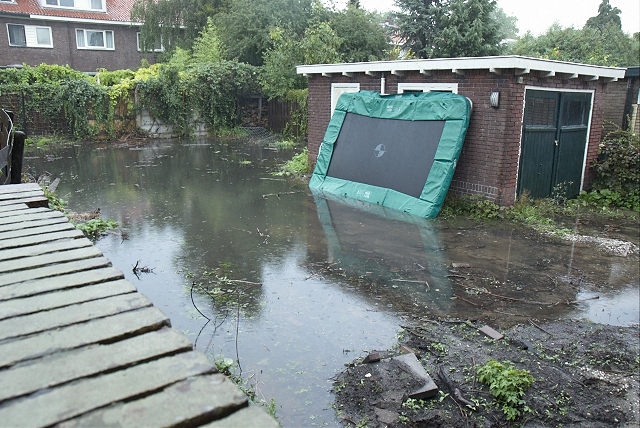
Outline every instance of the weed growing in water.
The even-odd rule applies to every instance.
[[[279,176],[287,176],[300,177],[310,172],[308,160],[308,152],[306,147],[301,153],[294,155],[292,159],[288,161],[281,165],[278,171],[273,174]]]
[[[96,240],[107,231],[117,228],[117,222],[111,219],[93,218],[84,223],[75,225],[77,229],[81,230],[87,238],[95,241]]]
[[[270,145],[279,150],[290,150],[296,147],[297,143],[295,141],[291,140],[280,140]]]

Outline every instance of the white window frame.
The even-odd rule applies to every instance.
[[[400,94],[406,91],[410,91],[417,92],[415,91],[428,92],[434,91],[437,92],[451,92],[457,94],[458,92],[458,83],[398,83],[398,93]]]
[[[19,24],[7,23],[7,33],[9,44],[9,46],[16,47],[44,48],[53,48],[53,40],[51,27]],[[13,26],[22,27],[25,37],[25,45],[19,44],[13,44],[11,41],[9,26]],[[45,44],[39,44],[37,38],[37,34],[38,30],[44,30],[48,31],[49,41],[51,43]]]
[[[115,50],[115,35],[113,30],[104,30],[90,29],[76,28],[75,31],[76,37],[76,41],[77,49],[86,50],[108,50],[112,51]],[[104,46],[88,46],[87,43],[88,38],[87,33],[90,32],[103,33]],[[79,46],[78,33],[78,32],[82,31],[83,35],[84,46]],[[109,32],[111,35],[112,47],[107,47],[107,35]]]
[[[360,83],[331,83],[331,108],[330,112],[331,116],[333,115],[338,99],[342,93],[360,92]]]
[[[139,52],[143,52],[142,48],[141,47],[141,40],[140,42],[141,33],[139,32],[137,32],[137,49]],[[160,48],[155,48],[151,50],[144,52],[164,52],[164,47],[162,43],[162,40],[160,40]]]
[[[39,0],[40,5],[45,8],[52,8],[72,10],[79,10],[96,12],[106,12],[106,0],[98,0],[101,4],[100,8],[93,8],[92,5],[93,0],[73,0],[73,6],[60,5],[60,0],[52,0],[56,2],[55,5],[46,3],[49,0]]]

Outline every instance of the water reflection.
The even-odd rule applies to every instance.
[[[239,359],[244,373],[260,398],[275,398],[283,426],[338,425],[331,405],[330,380],[348,362],[372,349],[387,349],[394,345],[399,326],[411,319],[446,317],[483,319],[499,328],[529,319],[588,318],[596,321],[619,324],[638,322],[638,266],[637,259],[608,256],[591,247],[548,241],[511,225],[419,219],[353,202],[312,195],[304,183],[297,184],[270,175],[276,163],[293,155],[254,145],[203,141],[186,144],[161,142],[138,147],[76,146],[26,158],[25,165],[33,175],[48,172],[63,179],[57,191],[75,212],[101,209],[103,217],[117,220],[128,237],[109,235],[97,244],[109,259],[183,331],[213,359],[220,355]],[[136,278],[131,269],[137,261],[154,271]],[[599,293],[600,300],[584,299]],[[582,300],[575,304],[556,303]]]

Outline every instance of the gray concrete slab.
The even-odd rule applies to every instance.
[[[18,259],[28,257],[68,250],[70,249],[85,248],[93,246],[93,244],[87,239],[81,239],[65,238],[42,243],[36,243],[32,245],[15,248],[0,250],[0,264],[5,263],[10,260],[15,261],[14,259]]]
[[[0,233],[0,249],[8,248],[12,239],[28,236],[38,235],[55,232],[66,230],[72,230],[76,228],[69,222],[61,222],[55,224],[38,227],[34,227],[4,232]],[[8,247],[5,247],[5,242]]]
[[[39,313],[16,317],[0,321],[0,340],[27,335],[86,321],[144,307],[151,306],[151,302],[140,293],[131,293],[92,301]]]
[[[270,416],[262,409],[255,406],[252,406],[236,412],[222,419],[201,426],[201,428],[236,428],[240,427],[247,428],[277,428],[280,426],[276,420]]]
[[[136,292],[135,286],[127,280],[117,280],[114,281],[84,286],[65,290],[42,294],[36,296],[9,300],[7,301],[0,301],[0,320],[58,308],[71,305],[123,294]]]
[[[16,203],[4,205],[0,205],[0,213],[11,212],[18,210],[29,209],[29,207],[24,203],[20,203],[16,202]]]
[[[10,250],[22,247],[36,245],[42,243],[50,242],[63,239],[73,239],[84,238],[84,234],[79,230],[72,227],[62,231],[31,235],[20,237],[16,237],[8,241],[0,242],[0,247],[4,253],[4,251],[11,253]]]
[[[110,266],[106,267],[65,274],[60,275],[53,277],[45,277],[8,285],[0,286],[0,301],[23,297],[31,296],[57,290],[79,287],[92,284],[125,278],[123,274],[119,269]]]
[[[22,361],[25,361],[58,352],[92,344],[107,343],[151,331],[170,326],[169,318],[156,308],[151,307],[139,309],[81,323],[46,331],[30,336],[6,342],[0,344],[0,368],[10,366]]]
[[[15,231],[26,231],[31,228],[51,225],[61,223],[69,224],[68,219],[62,215],[56,215],[48,218],[36,219],[27,220],[22,222],[9,223],[0,225],[0,233],[10,232]]]
[[[167,386],[190,377],[214,372],[215,369],[203,354],[198,352],[186,352],[135,366],[122,370],[62,386],[29,397],[8,402],[4,407],[0,407],[0,421],[9,426],[45,427],[62,422],[107,405],[161,390]]]
[[[192,350],[192,344],[188,339],[173,329],[165,329],[145,334],[109,344],[86,347],[44,357],[27,364],[0,372],[0,402],[33,393],[39,390],[46,389],[78,379],[94,375],[169,355]]]
[[[21,271],[6,273],[0,276],[0,287],[12,284],[23,282],[34,279],[52,277],[60,275],[103,267],[107,267],[111,265],[110,261],[104,257],[96,257],[92,258],[68,262],[31,269],[27,271]],[[55,281],[53,277],[51,281]]]
[[[4,218],[8,218],[19,215],[27,211],[31,213],[42,212],[47,212],[51,210],[43,207],[39,208],[30,208],[25,204],[14,204],[16,205],[11,205],[0,208],[0,223]]]
[[[4,261],[0,261],[0,274],[4,275],[11,272],[51,265],[57,263],[67,262],[98,257],[102,256],[102,252],[95,246],[84,246],[81,248],[75,248],[59,251],[52,253],[41,254],[37,255]]]
[[[167,387],[161,392],[132,402],[122,403],[98,410],[73,420],[62,423],[58,428],[93,427],[109,427],[136,428],[144,426],[152,426],[158,428],[180,426],[196,426],[228,415],[248,405],[248,398],[231,381],[221,374],[211,374],[191,378]]]
[[[45,208],[43,212],[41,207],[37,212],[31,209],[24,211],[20,211],[14,215],[6,217],[2,217],[2,226],[7,226],[11,224],[30,222],[49,219],[54,218],[66,218],[62,212],[57,211],[53,211]]]
[[[43,195],[43,193],[40,187],[37,183],[22,183],[18,184],[6,185],[0,187],[0,194],[6,194],[19,193],[27,191],[39,190]]]
[[[0,200],[0,206],[13,205],[23,203],[32,208],[35,207],[48,207],[48,199],[43,196],[32,196],[28,197],[24,197],[17,199]]]

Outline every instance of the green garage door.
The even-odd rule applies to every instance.
[[[563,195],[569,198],[577,196],[580,192],[585,152],[588,135],[588,127],[592,94],[585,93],[527,90],[526,94],[521,155],[518,185],[518,196],[526,190],[533,198],[542,198],[557,195]]]

